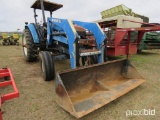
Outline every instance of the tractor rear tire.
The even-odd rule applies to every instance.
[[[22,39],[22,43],[23,49],[24,57],[27,62],[33,62],[37,60],[37,55],[36,51],[37,51],[36,47],[34,46],[34,42],[31,34],[28,28],[25,28]]]
[[[51,54],[47,51],[43,51],[45,52],[41,52],[40,55],[40,62],[43,79],[46,81],[50,81],[53,80],[55,76],[55,71],[54,64]]]

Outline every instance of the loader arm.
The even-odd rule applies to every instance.
[[[106,38],[105,34],[104,34],[97,23],[91,22],[72,21],[71,20],[55,18],[49,17],[47,20],[47,41],[48,45],[52,45],[54,41],[57,41],[65,44],[68,45],[69,50],[68,50],[70,58],[71,68],[76,68],[76,58],[78,55],[76,51],[76,47],[78,47],[76,44],[76,40],[80,39],[77,31],[75,27],[75,25],[77,25],[84,28],[84,30],[88,30],[92,32],[94,36],[96,41],[96,45],[99,51],[100,52],[90,52],[90,54],[98,54],[98,63],[102,63],[104,59],[103,57],[104,51],[104,47],[103,45],[104,41]]]

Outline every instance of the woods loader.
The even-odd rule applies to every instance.
[[[34,4],[30,7],[34,9],[34,13],[35,23],[30,23],[26,22],[22,40],[23,49],[24,57],[27,62],[31,62],[36,61],[39,56],[40,59],[42,74],[45,81],[53,80],[55,76],[54,61],[57,60],[70,59],[70,63],[71,69],[59,72],[56,73],[56,85],[55,90],[57,103],[64,109],[74,116],[79,118],[103,106],[117,98],[125,94],[131,90],[138,86],[144,82],[144,78],[138,73],[134,66],[130,63],[128,59],[124,59],[108,62],[106,62],[106,55],[104,54],[106,49],[105,45],[107,41],[106,35],[103,32],[97,23],[93,22],[85,22],[65,19],[57,18],[52,18],[52,12],[64,6],[63,5],[43,0],[38,0],[33,3]],[[42,12],[43,24],[37,23],[37,17],[36,10],[41,8]],[[49,11],[51,16],[46,19],[45,15],[45,11]]]

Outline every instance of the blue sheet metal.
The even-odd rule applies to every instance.
[[[93,33],[96,40],[97,46],[98,48],[101,52],[102,53],[98,55],[98,63],[102,63],[104,61],[103,54],[104,56],[104,52],[103,43],[106,37],[106,36],[101,29],[97,23],[91,22],[85,22],[77,21],[73,21],[73,23],[82,27],[86,29],[87,30],[91,31]]]
[[[47,35],[48,33],[47,38],[48,44],[51,44],[51,41],[54,40],[67,44],[68,44],[69,50],[70,60],[72,70],[74,68],[76,68],[76,60],[75,45],[75,40],[77,36],[77,32],[76,34],[75,30],[73,26],[73,23],[66,19],[53,18],[49,17],[47,20]],[[51,34],[55,33],[53,32],[57,32],[57,31],[61,33],[66,33],[67,36],[66,37],[62,36],[52,36],[51,38]]]
[[[32,37],[34,41],[34,43],[40,43],[40,42],[37,32],[33,23],[29,24],[25,26],[28,27],[31,33]]]

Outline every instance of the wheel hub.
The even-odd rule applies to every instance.
[[[23,43],[23,48],[25,56],[27,56],[27,48],[26,39],[24,35],[24,37],[23,40],[24,38]]]

